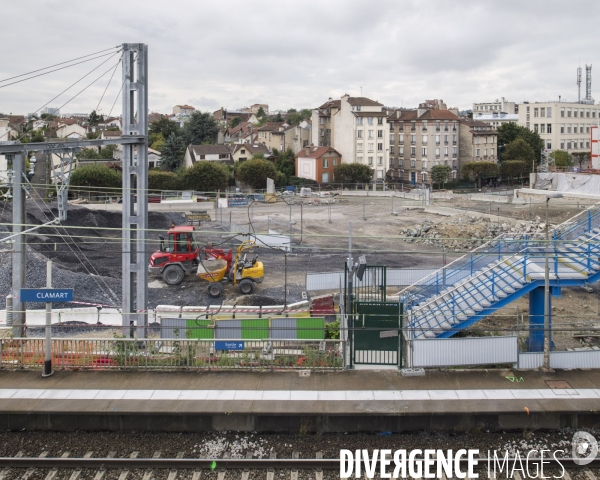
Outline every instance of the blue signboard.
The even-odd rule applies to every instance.
[[[21,289],[20,294],[20,298],[22,302],[39,302],[43,303],[52,302],[69,302],[73,300],[73,289],[63,289],[41,288],[39,289]]]
[[[215,350],[241,351],[245,349],[245,341],[215,341]]]
[[[235,207],[248,206],[248,197],[241,195],[235,195],[230,197],[229,198],[229,207]]]

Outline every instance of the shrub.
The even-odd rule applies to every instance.
[[[71,175],[70,179],[71,191],[80,193],[86,191],[91,194],[94,193],[103,194],[101,193],[113,194],[120,193],[122,188],[122,177],[120,173],[110,168],[103,164],[95,164],[78,167]]]
[[[156,171],[148,171],[148,187],[149,191],[181,190],[181,180],[176,173],[172,172],[168,172]]]
[[[278,173],[274,164],[269,161],[261,159],[251,159],[253,160],[246,161],[237,167],[236,174],[237,179],[247,184],[254,189],[266,189],[267,179],[268,177],[276,181]]]
[[[218,162],[206,161],[200,161],[184,171],[181,181],[181,186],[186,189],[210,192],[220,190],[224,191],[227,187],[229,176],[229,172],[226,166]]]

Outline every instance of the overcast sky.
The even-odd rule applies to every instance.
[[[344,94],[367,96],[388,106],[416,107],[424,99],[441,98],[450,106],[470,109],[474,101],[491,101],[502,96],[516,102],[557,99],[577,99],[576,66],[594,63],[597,81],[591,92],[600,101],[600,66],[596,24],[600,16],[600,1],[466,1],[342,0],[264,1],[256,0],[130,1],[21,0],[2,3],[0,80],[128,42],[141,42],[149,44],[150,110],[170,113],[173,105],[187,103],[200,110],[233,109],[256,103],[269,103],[270,109],[315,108],[330,97],[337,98]],[[101,62],[108,61],[49,105],[58,107],[117,63],[118,57],[107,57],[0,89],[0,112],[17,114],[34,112]],[[63,108],[62,112],[89,112],[97,106],[110,77],[111,71]],[[122,83],[119,67],[99,108],[106,115],[110,110]],[[120,114],[120,101],[112,112]]]

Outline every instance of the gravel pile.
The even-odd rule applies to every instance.
[[[510,234],[515,239],[520,239],[528,235],[545,232],[545,223],[541,222],[539,217],[535,217],[534,221],[517,222],[513,224],[495,222],[489,218],[478,218],[467,215],[458,215],[447,220],[434,223],[426,222],[421,225],[400,229],[399,234],[404,237],[404,241],[410,243],[416,243],[447,248],[453,250],[473,249],[491,239],[503,234]]]

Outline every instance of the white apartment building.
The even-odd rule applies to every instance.
[[[389,169],[389,128],[387,122],[387,114],[381,103],[365,97],[351,97],[346,94],[339,101],[330,100],[312,112],[312,143],[316,146],[332,146],[341,154],[342,162],[347,163],[357,162],[368,165],[374,170],[374,180],[384,180]]]
[[[494,113],[494,112],[499,113],[515,114],[518,113],[518,105],[513,102],[509,102],[502,96],[500,100],[497,99],[493,102],[473,103],[473,118],[480,113],[484,115]]]
[[[543,140],[546,150],[565,150],[570,152],[586,150],[590,150],[590,133],[592,125],[597,125],[600,120],[600,105],[592,105],[580,103],[554,102],[537,102],[519,104],[519,120],[518,124],[538,133]]]
[[[492,113],[481,113],[473,114],[473,119],[479,121],[484,122],[489,125],[496,129],[502,125],[506,123],[518,123],[519,118],[519,114],[511,114],[500,112],[494,112]]]

